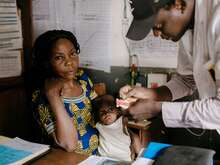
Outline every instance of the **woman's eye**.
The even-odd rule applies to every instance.
[[[79,55],[75,52],[72,52],[71,55],[75,57],[76,56],[77,56]]]
[[[53,59],[57,60],[61,60],[65,58],[62,56],[57,56]]]

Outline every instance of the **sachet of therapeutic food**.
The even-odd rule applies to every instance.
[[[117,97],[116,102],[116,107],[122,107],[120,108],[125,109],[129,108],[132,103],[137,101],[137,98],[135,98],[129,97],[131,98],[122,99],[118,99]]]

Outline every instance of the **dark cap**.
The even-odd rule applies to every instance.
[[[155,18],[157,13],[159,10],[160,9],[170,2],[175,1],[173,0],[131,0],[130,6],[131,4],[132,13],[134,17],[132,22],[127,33],[126,37],[132,40],[141,40],[145,38],[150,31],[151,29],[154,25]]]

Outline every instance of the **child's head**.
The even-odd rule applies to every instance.
[[[95,99],[94,99],[92,103],[93,107],[92,106],[94,113],[95,117],[95,121],[107,125],[114,123],[118,118],[121,115],[119,110],[116,107],[115,100],[113,96],[109,95],[104,95],[99,97]]]
[[[52,30],[44,33],[39,36],[36,40],[33,49],[33,61],[34,67],[38,69],[37,70],[41,72],[41,78],[45,79],[48,78],[54,77],[64,79],[69,79],[74,78],[78,68],[79,63],[78,56],[78,55],[80,51],[80,47],[78,43],[76,38],[71,32],[63,30]]]

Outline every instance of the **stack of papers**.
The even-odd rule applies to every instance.
[[[8,140],[0,145],[0,163],[1,165],[5,165],[9,164],[16,165],[24,164],[24,163],[29,161],[45,153],[50,149],[49,145],[40,144],[27,141],[16,137],[16,138]]]

